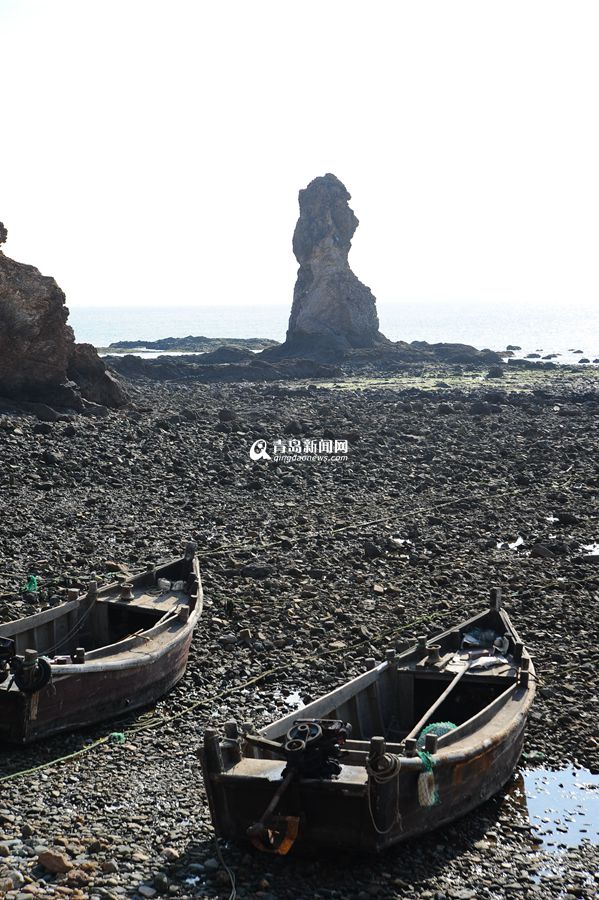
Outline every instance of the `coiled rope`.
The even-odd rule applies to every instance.
[[[368,758],[366,764],[366,771],[368,775],[368,806],[373,827],[379,835],[386,835],[397,825],[401,826],[401,815],[399,807],[399,796],[400,792],[398,776],[401,768],[401,758],[395,754],[387,752],[373,760]],[[380,828],[376,821],[372,804],[372,785],[385,785],[395,779],[396,783],[394,816],[388,827],[384,829]]]

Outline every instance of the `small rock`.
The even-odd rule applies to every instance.
[[[106,560],[104,564],[106,571],[128,575],[129,573],[127,566],[117,562],[113,560]]]
[[[565,525],[576,525],[580,523],[580,519],[575,515],[571,513],[566,511],[556,512],[555,516],[560,524]]]
[[[270,576],[273,572],[273,567],[267,564],[251,563],[244,566],[241,571],[242,576],[257,579],[261,579]]]
[[[110,859],[102,862],[101,867],[102,872],[107,874],[119,872],[119,867],[118,862],[114,859]]]
[[[10,891],[18,890],[24,884],[25,880],[22,874],[17,870],[13,870],[4,874],[0,879],[0,896],[3,896]]]
[[[37,860],[38,864],[50,872],[55,874],[67,872],[73,868],[73,864],[65,854],[55,849],[50,848],[39,854]]]
[[[67,875],[67,882],[70,887],[84,887],[88,885],[91,879],[89,875],[81,868],[72,868]]]
[[[46,422],[39,422],[35,424],[33,430],[33,434],[48,435],[52,434],[53,429],[50,423]]]
[[[226,633],[220,637],[220,642],[225,645],[231,645],[237,643],[237,636],[233,633]]]
[[[536,543],[532,548],[530,554],[532,558],[541,558],[549,560],[555,559],[555,555],[546,545],[541,543]]]
[[[158,891],[163,892],[168,891],[170,884],[168,877],[162,872],[160,872],[155,875],[154,880],[154,886]]]
[[[381,548],[371,541],[368,540],[364,542],[364,553],[365,557],[369,559],[373,559],[379,557],[383,555]]]

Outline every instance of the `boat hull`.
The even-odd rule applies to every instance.
[[[172,645],[158,659],[122,670],[108,668],[95,672],[92,666],[85,672],[56,677],[40,691],[33,694],[25,694],[15,690],[0,692],[0,742],[23,744],[58,733],[88,726],[92,724],[114,718],[154,702],[176,684],[185,674],[192,634],[190,630],[184,639]]]
[[[277,810],[277,816],[300,817],[299,828],[291,853],[313,853],[326,848],[346,851],[379,852],[393,845],[445,825],[465,815],[496,794],[511,778],[522,750],[525,723],[523,719],[519,727],[472,759],[436,767],[435,780],[440,803],[429,807],[419,805],[418,774],[412,770],[401,771],[394,780],[384,785],[354,784],[345,781],[303,780],[292,785],[285,794]],[[259,819],[268,805],[279,782],[260,778],[235,778],[223,773],[208,778],[207,785],[215,829],[220,837],[233,840],[247,840],[247,829]]]

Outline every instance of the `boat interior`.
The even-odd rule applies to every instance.
[[[195,583],[191,560],[178,560],[165,566],[150,569],[138,576],[117,582],[97,590],[93,582],[87,593],[70,599],[59,605],[27,617],[0,625],[0,637],[14,641],[14,652],[20,656],[30,649],[56,663],[74,661],[80,649],[92,653],[154,628],[161,623],[178,616],[182,606],[191,611],[196,604]]]
[[[421,637],[417,646],[399,655],[389,650],[386,662],[378,665],[370,659],[370,670],[327,695],[261,730],[261,736],[273,741],[284,741],[295,720],[327,719],[340,720],[351,724],[351,737],[343,746],[350,751],[361,751],[352,762],[366,757],[371,737],[380,736],[386,739],[388,749],[396,753],[415,748],[416,740],[427,724],[450,721],[457,728],[439,738],[439,747],[450,743],[477,727],[501,708],[510,690],[518,681],[520,667],[527,668],[529,660],[517,635],[506,614],[501,609],[492,609],[434,638],[432,642]],[[258,759],[277,758],[266,749],[245,742],[244,755]]]

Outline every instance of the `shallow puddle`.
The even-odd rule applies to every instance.
[[[557,851],[566,847],[578,847],[584,840],[596,843],[599,833],[599,775],[595,775],[583,768],[569,767],[555,771],[540,767],[532,769],[521,769],[509,796],[522,807],[526,807],[527,813],[535,834],[541,841],[544,849]]]

